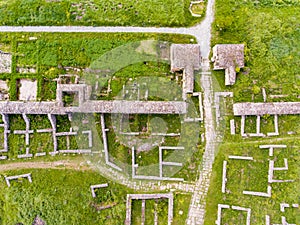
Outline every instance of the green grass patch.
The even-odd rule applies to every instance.
[[[30,146],[29,144],[30,149],[30,153],[33,154],[44,152],[45,152],[48,154],[49,152],[53,152],[54,147],[52,133],[35,133],[30,135]]]
[[[125,207],[126,193],[128,193],[128,189],[118,184],[113,183],[100,176],[98,173],[90,171],[54,170],[46,170],[37,169],[33,170],[29,170],[7,171],[1,175],[12,175],[26,173],[30,172],[32,175],[33,183],[29,183],[26,179],[21,179],[10,182],[12,186],[8,188],[3,180],[0,184],[1,188],[0,196],[1,202],[1,222],[4,224],[17,224],[15,223],[31,224],[37,215],[49,224],[123,224],[125,217]],[[90,190],[90,184],[108,183],[109,187],[102,190],[97,190],[97,198],[92,198]],[[96,206],[107,203],[112,205],[112,202],[116,205],[111,208],[99,211],[96,210]]]
[[[26,126],[25,121],[23,118],[21,114],[12,114],[10,115],[9,115],[10,131],[11,129],[13,133],[14,130],[26,130]]]
[[[201,2],[199,3],[192,4],[191,9],[192,12],[198,15],[204,16],[203,15],[205,12],[205,2]]]
[[[4,181],[0,182],[0,202],[1,208],[0,213],[1,223],[11,225],[18,223],[31,224],[35,217],[38,216],[44,220],[47,224],[106,224],[124,224],[126,212],[126,194],[132,193],[131,190],[121,185],[108,180],[100,175],[96,172],[88,170],[84,171],[79,171],[64,169],[23,169],[19,170],[1,172],[1,176],[8,176],[26,173],[31,173],[33,183],[29,183],[25,178],[11,181],[11,187],[8,187]],[[174,193],[174,224],[183,224],[186,219],[191,195],[187,194]],[[161,224],[167,222],[167,210],[168,206],[166,200],[146,200],[146,222],[153,221],[154,217],[154,204],[157,204],[158,220]],[[132,222],[139,224],[141,213],[141,201],[132,201]],[[96,189],[96,198],[92,198],[90,189],[90,185],[101,183],[108,183],[108,188]],[[109,208],[100,210],[104,207]]]
[[[192,17],[188,9],[190,2],[189,0],[167,0],[163,1],[155,0],[136,1],[132,0],[107,1],[103,0],[86,1],[72,0],[66,0],[58,2],[52,1],[45,1],[33,0],[29,1],[23,0],[6,1],[2,0],[0,3],[0,23],[3,25],[72,25],[105,26],[123,26],[127,25],[142,26],[187,26],[195,24],[199,19]]]

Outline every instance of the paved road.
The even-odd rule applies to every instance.
[[[186,28],[180,28],[158,27],[133,27],[129,26],[125,27],[119,26],[112,27],[108,26],[101,27],[83,26],[0,26],[0,32],[51,32],[74,33],[83,33],[87,32],[96,33],[162,33],[181,34],[185,34],[194,36],[200,45],[201,51],[203,55],[207,56],[209,52],[209,49],[206,44],[211,35],[210,34],[210,21],[212,20],[211,16],[207,16],[202,23],[192,27]],[[208,1],[208,5],[211,4],[212,1]]]

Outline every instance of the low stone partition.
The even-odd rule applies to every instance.
[[[285,203],[281,203],[280,206],[280,210],[281,212],[285,212],[285,208],[289,208],[290,207],[295,208],[299,208],[299,204],[298,203],[290,204],[292,205]]]
[[[245,115],[243,116],[250,115],[267,115],[265,114],[272,115],[285,115],[300,114],[300,102],[283,102],[263,103],[253,103],[248,102],[244,103],[235,103],[233,106],[233,111],[235,116],[240,116]]]
[[[88,131],[82,131],[82,134],[84,134],[88,135],[88,147],[91,148],[93,147],[93,142],[92,131],[90,130],[86,130]]]
[[[184,122],[199,122],[203,121],[204,118],[203,113],[204,115],[203,109],[202,94],[201,92],[193,92],[192,96],[194,97],[198,97],[199,105],[199,110],[200,114],[199,116],[201,117],[195,118],[185,117],[184,120]]]
[[[279,183],[290,182],[294,182],[294,180],[283,180],[273,179],[274,173],[274,171],[284,171],[288,170],[288,162],[286,158],[284,158],[284,167],[274,167],[274,160],[270,160],[269,163],[268,180],[269,183]]]
[[[4,148],[0,150],[0,153],[4,153],[8,152],[8,134],[10,133],[9,126],[9,118],[7,114],[1,114],[2,116],[3,124],[0,124],[0,127],[3,127],[4,128],[3,135],[4,139],[3,146]]]
[[[232,98],[233,96],[233,92],[216,92],[214,97],[214,101],[216,110],[215,109],[216,116],[217,126],[219,126],[219,122],[221,117],[220,104],[220,99],[223,98],[228,97]]]
[[[159,176],[141,175],[136,175],[136,169],[138,168],[138,164],[135,163],[135,149],[136,148],[132,147],[132,178],[137,179],[156,180],[160,180],[179,181],[184,181],[184,179],[183,178],[179,178],[165,177],[163,174],[163,166],[176,166],[180,167],[184,164],[176,162],[168,162],[163,160],[163,150],[184,150],[184,147],[180,146],[159,146]]]
[[[104,188],[104,187],[108,187],[108,184],[106,183],[102,184],[92,185],[89,187],[91,188],[92,196],[94,199],[96,196],[95,189]]]
[[[26,126],[25,130],[14,130],[14,132],[12,133],[19,135],[25,135],[25,145],[28,146],[29,146],[30,142],[30,134],[32,134],[35,132],[32,130],[30,130],[30,120],[27,116],[27,115],[23,113],[22,116],[25,122]],[[18,158],[28,158],[34,156],[28,152],[30,152],[30,151],[29,147],[26,147],[26,153],[24,154],[18,155]]]
[[[248,160],[253,160],[253,157],[243,156],[229,155],[228,158],[231,159]]]
[[[235,135],[235,123],[234,119],[231,119],[230,122],[230,131],[231,135]]]
[[[279,135],[278,120],[278,115],[274,115],[274,130],[276,131],[267,133],[267,136],[278,136]]]
[[[261,116],[257,115],[256,124],[256,133],[245,133],[245,123],[246,117],[247,116],[243,115],[241,117],[241,136],[246,137],[246,136],[253,137],[265,137],[266,135],[260,132],[261,120]],[[279,135],[278,120],[278,115],[274,115],[274,132],[269,132],[268,131],[267,136],[275,136]]]
[[[269,156],[273,156],[274,154],[274,149],[279,148],[285,148],[288,146],[284,145],[260,145],[259,148],[262,149],[268,149],[269,151]]]
[[[66,153],[81,154],[90,154],[92,151],[89,149],[76,149],[72,150],[68,149],[69,150],[58,150],[58,153],[66,154]]]
[[[243,211],[247,212],[246,222],[245,223],[246,225],[250,225],[251,217],[251,210],[250,208],[246,208],[238,206],[233,206],[233,205],[231,206],[223,204],[218,204],[218,213],[217,220],[215,222],[216,225],[221,225],[222,223],[221,224],[222,216],[222,209],[229,209],[231,208],[233,210]]]
[[[221,190],[223,194],[224,192],[225,194],[226,188],[227,177],[226,179],[227,172],[227,166],[226,168],[227,164],[227,161],[223,161],[223,165],[222,176],[222,186]]]
[[[29,158],[33,157],[33,154],[30,154],[30,150],[29,147],[26,147],[26,153],[24,154],[19,155],[16,157],[21,158]]]
[[[101,124],[101,128],[102,134],[104,151],[105,159],[106,164],[120,171],[122,171],[122,169],[116,165],[114,163],[110,162],[109,157],[108,147],[107,136],[106,132],[109,130],[105,128],[105,119],[104,114],[101,114],[100,119]]]
[[[227,166],[228,162],[225,160],[223,161],[222,176],[222,184],[221,191],[222,193],[226,193],[227,174]],[[241,160],[253,160],[253,157],[244,156],[230,155],[229,154],[228,159]]]
[[[71,131],[69,132],[61,132],[54,134],[58,137],[59,136],[77,136],[78,133],[76,132]]]
[[[53,145],[53,152],[50,152],[51,155],[54,155],[58,153],[57,150],[58,150],[58,146],[56,133],[56,129],[57,123],[55,115],[51,114],[47,114],[47,115],[52,127],[52,131]]]
[[[37,129],[37,133],[49,133],[53,132],[53,129],[49,128],[45,129]]]
[[[32,183],[32,180],[31,175],[29,172],[28,174],[24,174],[13,176],[5,177],[5,180],[8,187],[10,187],[10,181],[15,179],[24,178],[28,178],[29,182]]]
[[[271,197],[271,195],[272,187],[269,185],[268,185],[266,194],[265,192],[246,191],[243,191],[243,194],[248,195],[258,196],[263,197]]]
[[[44,114],[65,115],[69,113],[110,113],[133,114],[183,114],[187,113],[187,103],[182,101],[135,101],[117,100],[109,101],[99,100],[97,101],[87,100],[78,107],[64,107],[58,102],[24,102],[14,101],[4,102],[0,102],[0,112],[6,114]]]

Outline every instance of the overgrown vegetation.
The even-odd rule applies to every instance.
[[[36,79],[38,82],[38,100],[50,100],[55,99],[56,91],[56,82],[54,79],[60,74],[64,74],[72,67],[70,72],[81,75],[83,69],[89,67],[92,62],[96,60],[105,53],[119,46],[132,42],[151,39],[156,40],[166,41],[174,43],[189,43],[195,38],[186,35],[158,34],[124,34],[120,33],[116,34],[110,33],[100,34],[90,33],[76,34],[68,33],[64,34],[56,33],[48,34],[50,33],[0,33],[0,40],[1,46],[9,46],[2,49],[6,49],[10,48],[13,54],[12,61],[12,74],[1,74],[0,79],[9,80],[9,88],[10,100],[18,100],[17,89],[17,85],[16,80],[22,78]],[[17,73],[17,67],[32,67],[36,68],[36,73],[32,74],[23,74]],[[80,73],[75,69],[81,69]]]
[[[25,173],[31,173],[33,183],[29,183],[25,178],[11,181],[11,187],[8,187],[3,179],[0,183],[0,204],[1,208],[0,212],[1,224],[13,225],[18,223],[31,224],[36,216],[40,217],[48,224],[86,224],[90,225],[99,224],[118,225],[124,224],[126,212],[126,194],[133,193],[133,191],[121,185],[108,180],[97,173],[90,170],[80,171],[61,169],[29,169],[24,170],[19,170],[2,172],[1,175],[6,176]],[[187,215],[188,204],[191,196],[178,193],[174,193],[174,220],[183,225]],[[90,189],[90,185],[98,184],[107,182],[109,187],[96,190],[96,198],[92,198]],[[167,214],[167,205],[162,202],[158,209],[159,221],[165,221]],[[152,201],[146,203],[146,214],[147,220],[152,221],[154,217]],[[135,204],[133,204],[133,213],[132,217],[138,218],[140,208],[135,208]],[[184,212],[181,216],[180,210]]]
[[[200,16],[204,17],[205,9],[205,5],[206,5],[204,1],[202,2],[196,3],[191,5],[191,8],[190,8],[193,13],[199,16]]]
[[[135,162],[140,165],[136,173],[138,175],[159,176],[159,169],[158,165],[159,161],[159,151],[157,146],[182,146],[186,149],[184,151],[176,150],[163,150],[163,159],[167,161],[183,163],[183,167],[164,167],[164,176],[169,177],[176,177],[183,178],[187,181],[194,181],[197,176],[197,169],[201,161],[204,148],[200,136],[204,129],[192,123],[179,124],[182,119],[177,115],[129,115],[128,121],[125,121],[122,126],[127,123],[131,130],[124,130],[121,132],[140,132],[140,135],[133,136],[121,134],[119,128],[120,124],[117,122],[121,119],[115,117],[107,116],[105,120],[110,132],[107,132],[110,160],[114,162],[130,175],[132,159],[131,154],[131,147],[135,145]],[[151,133],[159,133],[159,131],[155,129],[150,131],[147,131],[151,125],[150,121],[153,121],[156,127],[158,122],[167,128],[167,133],[180,133],[180,136],[171,137],[151,136]],[[97,124],[99,137],[101,135],[101,131],[100,124]],[[200,133],[194,137],[195,134],[194,129],[200,130]],[[137,151],[137,148],[145,149]]]
[[[7,187],[3,179],[0,183],[1,190],[0,195],[1,212],[0,212],[1,224],[15,224],[20,223],[27,224],[31,224],[37,215],[47,222],[47,224],[123,224],[125,217],[125,208],[126,194],[130,191],[119,184],[113,183],[100,176],[96,172],[88,171],[82,171],[62,170],[56,169],[48,170],[35,169],[37,170],[29,170],[9,171],[1,174],[4,175],[10,175],[26,173],[30,172],[32,175],[33,183],[29,183],[26,179],[22,179],[11,181],[11,187]],[[108,183],[109,187],[97,192],[97,198],[93,199],[90,190],[90,185],[99,183]],[[98,211],[95,206],[107,203],[116,203],[112,208]],[[106,193],[107,198],[104,198],[103,193]]]
[[[246,47],[245,53],[246,67],[239,72],[237,78],[237,83],[232,87],[224,87],[224,71],[214,73],[218,80],[222,88],[229,90],[234,91],[234,100],[239,102],[248,101],[262,101],[261,88],[265,88],[269,96],[268,101],[297,101],[297,98],[300,94],[300,80],[298,67],[300,35],[299,14],[300,6],[299,1],[285,0],[287,1],[244,1],[222,0],[216,2],[216,14],[213,26],[214,37],[212,41],[213,45],[219,43],[244,43]],[[279,95],[281,97],[275,98]]]
[[[142,1],[126,0],[112,1],[100,0],[86,0],[82,1],[76,0],[52,1],[29,0],[14,0],[12,1],[0,0],[0,25],[75,25],[104,26],[128,25],[145,26],[187,26],[192,25],[199,21],[199,18],[192,17],[188,9],[191,0],[166,0],[162,1],[158,0],[146,0]]]

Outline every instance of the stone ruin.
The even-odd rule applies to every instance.
[[[8,147],[9,121],[8,117],[12,114],[22,114],[26,124],[26,130],[14,130],[14,134],[25,136],[26,150],[24,154],[19,154],[17,158],[28,158],[36,156],[46,156],[46,152],[31,153],[29,146],[31,134],[38,133],[51,133],[53,142],[53,150],[48,153],[54,155],[61,153],[81,154],[90,153],[93,145],[93,135],[91,130],[84,130],[80,133],[88,136],[88,148],[84,149],[70,149],[70,138],[79,135],[79,131],[73,130],[62,132],[57,132],[56,116],[61,115],[68,115],[70,122],[73,113],[101,113],[102,136],[104,145],[104,153],[106,164],[120,171],[123,170],[110,161],[106,134],[108,130],[105,125],[104,114],[110,114],[114,113],[119,114],[187,114],[188,102],[184,101],[142,101],[138,99],[131,101],[125,99],[109,101],[103,100],[90,100],[93,87],[81,82],[77,75],[69,74],[65,75],[60,75],[57,80],[56,101],[36,101],[37,84],[36,81],[32,82],[26,79],[21,79],[22,87],[19,89],[20,95],[19,101],[0,101],[0,112],[3,118],[3,122],[0,126],[4,127],[4,147],[1,151],[4,155],[0,155],[0,159],[8,159],[4,153],[8,153]],[[176,71],[181,70],[184,72],[183,85],[184,100],[188,93],[198,98],[199,104],[200,118],[189,118],[186,116],[184,122],[194,122],[203,120],[202,96],[200,92],[193,92],[194,88],[194,70],[200,70],[200,46],[196,44],[182,45],[173,44],[170,49],[168,46],[161,46],[165,58],[171,59],[171,71]],[[30,121],[27,115],[39,115],[48,115],[51,126],[33,131],[30,127]],[[160,160],[160,176],[156,177],[160,180],[171,179],[163,176],[162,171],[162,166],[181,166],[181,163],[167,162]],[[66,138],[67,149],[58,149],[58,142],[61,137]],[[157,133],[152,135],[165,136],[179,136],[180,134],[176,133],[172,134]],[[66,104],[65,95],[69,98],[74,97],[74,104]],[[174,150],[176,147],[168,146]],[[183,180],[179,178],[173,178],[176,180]]]
[[[108,184],[106,183],[102,184],[92,185],[89,187],[91,188],[92,196],[94,199],[96,196],[95,189],[104,188],[104,187],[108,187]]]
[[[200,68],[201,57],[200,56],[200,46],[197,44],[172,44],[171,47],[171,71],[174,72],[183,71],[183,99],[186,99],[185,95],[189,93],[193,93],[194,89],[194,70],[199,70]]]
[[[282,102],[262,103],[258,103],[247,102],[243,103],[235,103],[233,106],[233,111],[235,116],[240,116],[245,115],[243,116],[250,115],[267,115],[265,114],[274,115],[285,115],[300,114],[300,102]]]
[[[4,80],[0,80],[0,101],[7,101],[9,98],[9,88],[7,83],[8,82]]]
[[[269,153],[269,159],[268,157],[269,164],[268,175],[267,190],[266,192],[254,191],[243,191],[242,194],[246,195],[250,195],[258,197],[263,197],[268,198],[272,197],[272,183],[282,183],[295,182],[292,180],[274,179],[274,171],[288,171],[288,162],[287,158],[283,158],[283,166],[275,167],[274,165],[278,156],[274,156],[274,149],[284,149],[288,146],[284,145],[260,145],[259,148],[263,150],[266,149]],[[250,156],[228,155],[228,160],[224,160],[223,162],[222,177],[222,181],[221,192],[225,194],[231,194],[226,188],[227,178],[227,173],[228,161],[235,160],[241,160],[252,161],[255,159]],[[222,204],[218,204],[218,211],[217,220],[215,221],[216,225],[221,225],[222,210],[227,209],[239,210],[248,212],[247,213],[246,225],[250,225],[251,209],[249,208],[239,207],[235,206],[231,206]],[[280,206],[280,212],[284,212],[286,207],[292,207],[297,208],[300,206],[296,203],[291,205],[283,202]],[[270,216],[266,214],[266,225],[271,225],[270,220]],[[287,224],[286,217],[282,216],[282,225]],[[274,159],[270,158],[274,157]]]
[[[297,225],[295,224],[289,223],[287,222],[287,218],[285,216],[281,216],[281,224],[279,224],[271,223],[271,219],[269,215],[266,215],[265,218],[266,223],[264,224],[269,225]],[[298,210],[299,209],[299,205],[298,203],[290,204],[285,203],[281,203],[280,206],[280,211],[283,213],[285,213],[285,208],[294,208]]]
[[[132,178],[137,179],[156,180],[166,180],[177,181],[181,181],[185,180],[183,178],[165,177],[163,174],[163,167],[166,166],[173,166],[182,167],[183,165],[182,163],[174,162],[163,161],[163,150],[167,150],[184,151],[184,147],[180,146],[159,146],[159,164],[158,162],[159,170],[159,176],[145,175],[137,175],[136,172],[138,168],[139,165],[135,162],[135,150],[133,146],[132,149]]]
[[[146,200],[155,199],[168,199],[168,225],[171,225],[173,220],[173,203],[174,199],[173,197],[173,193],[158,193],[156,194],[127,194],[126,209],[126,216],[125,225],[131,225],[131,219],[132,211],[131,207],[132,203],[132,200],[142,200],[142,219],[141,224],[144,225],[145,223],[145,214]],[[158,220],[158,213],[156,209],[154,211],[154,224],[156,225],[160,224]]]
[[[261,116],[265,115],[269,115],[274,116],[274,131],[267,133],[267,136],[275,136],[279,135],[278,120],[278,115],[296,115],[300,114],[300,102],[283,102],[261,103],[256,103],[247,102],[243,103],[235,103],[233,106],[233,110],[234,116],[241,116],[241,135],[244,137],[248,136],[253,137],[264,137],[265,135],[260,132]],[[257,116],[256,125],[256,133],[248,133],[250,134],[245,133],[245,124],[246,116]]]
[[[31,184],[32,182],[31,174],[29,172],[28,174],[24,174],[13,176],[6,177],[5,175],[5,180],[8,187],[12,186],[10,184],[10,180],[13,180],[21,178],[28,178],[28,180]]]
[[[239,68],[243,68],[244,66],[244,44],[218,44],[213,47],[213,56],[211,60],[214,64],[214,70],[225,70],[225,85],[233,85],[236,81],[236,69]]]
[[[216,225],[221,225],[222,211],[224,209],[229,209],[231,208],[233,210],[244,211],[248,214],[247,215],[245,223],[246,225],[250,225],[251,214],[251,210],[250,208],[246,208],[238,206],[235,206],[231,205],[233,206],[222,204],[218,204],[218,216],[216,221],[215,222]]]
[[[22,116],[25,122],[26,126],[26,130],[14,130],[12,134],[19,135],[24,135],[26,148],[26,152],[17,156],[19,158],[30,158],[34,156],[38,157],[41,156],[45,156],[47,152],[38,152],[33,155],[30,151],[30,134],[49,133],[52,135],[53,146],[53,150],[48,153],[51,155],[55,155],[60,153],[65,154],[65,153],[82,154],[92,153],[91,149],[93,146],[92,131],[90,130],[75,131],[71,130],[66,132],[57,132],[57,126],[56,115],[52,114],[47,114],[49,120],[51,125],[51,127],[44,128],[35,130],[30,129],[30,120],[28,117],[28,115],[23,113]],[[9,128],[9,114],[2,114],[2,118],[3,122],[0,127],[3,127],[3,144],[4,148],[0,150],[1,155],[0,160],[7,159],[7,156],[2,154],[7,154],[9,149],[8,142],[8,136],[11,132]],[[80,135],[87,135],[88,137],[87,149],[70,149],[70,136],[77,136]],[[58,137],[62,137],[66,138],[67,149],[58,149]]]
[[[294,180],[282,180],[274,179],[274,171],[284,171],[288,170],[288,161],[285,157],[284,160],[284,166],[282,167],[276,167],[274,166],[275,160],[269,159],[268,181],[268,183],[267,192],[244,191],[243,190],[243,194],[264,197],[271,197],[271,191],[272,189],[271,184],[274,183],[281,183],[294,182]],[[227,173],[227,161],[225,160],[223,161],[222,180],[222,187],[221,189],[222,193],[226,193]],[[268,149],[269,151],[269,157],[273,157],[274,148],[275,149],[285,148],[288,146],[284,145],[260,145],[259,148],[262,149]],[[240,156],[230,155],[228,158],[232,160],[248,160],[253,161],[253,157],[245,156]]]
[[[24,101],[35,101],[37,98],[37,80],[24,79],[20,79],[19,82],[20,86],[18,89],[19,96],[19,100]]]
[[[0,73],[11,73],[12,65],[12,54],[4,52],[0,50]]]

